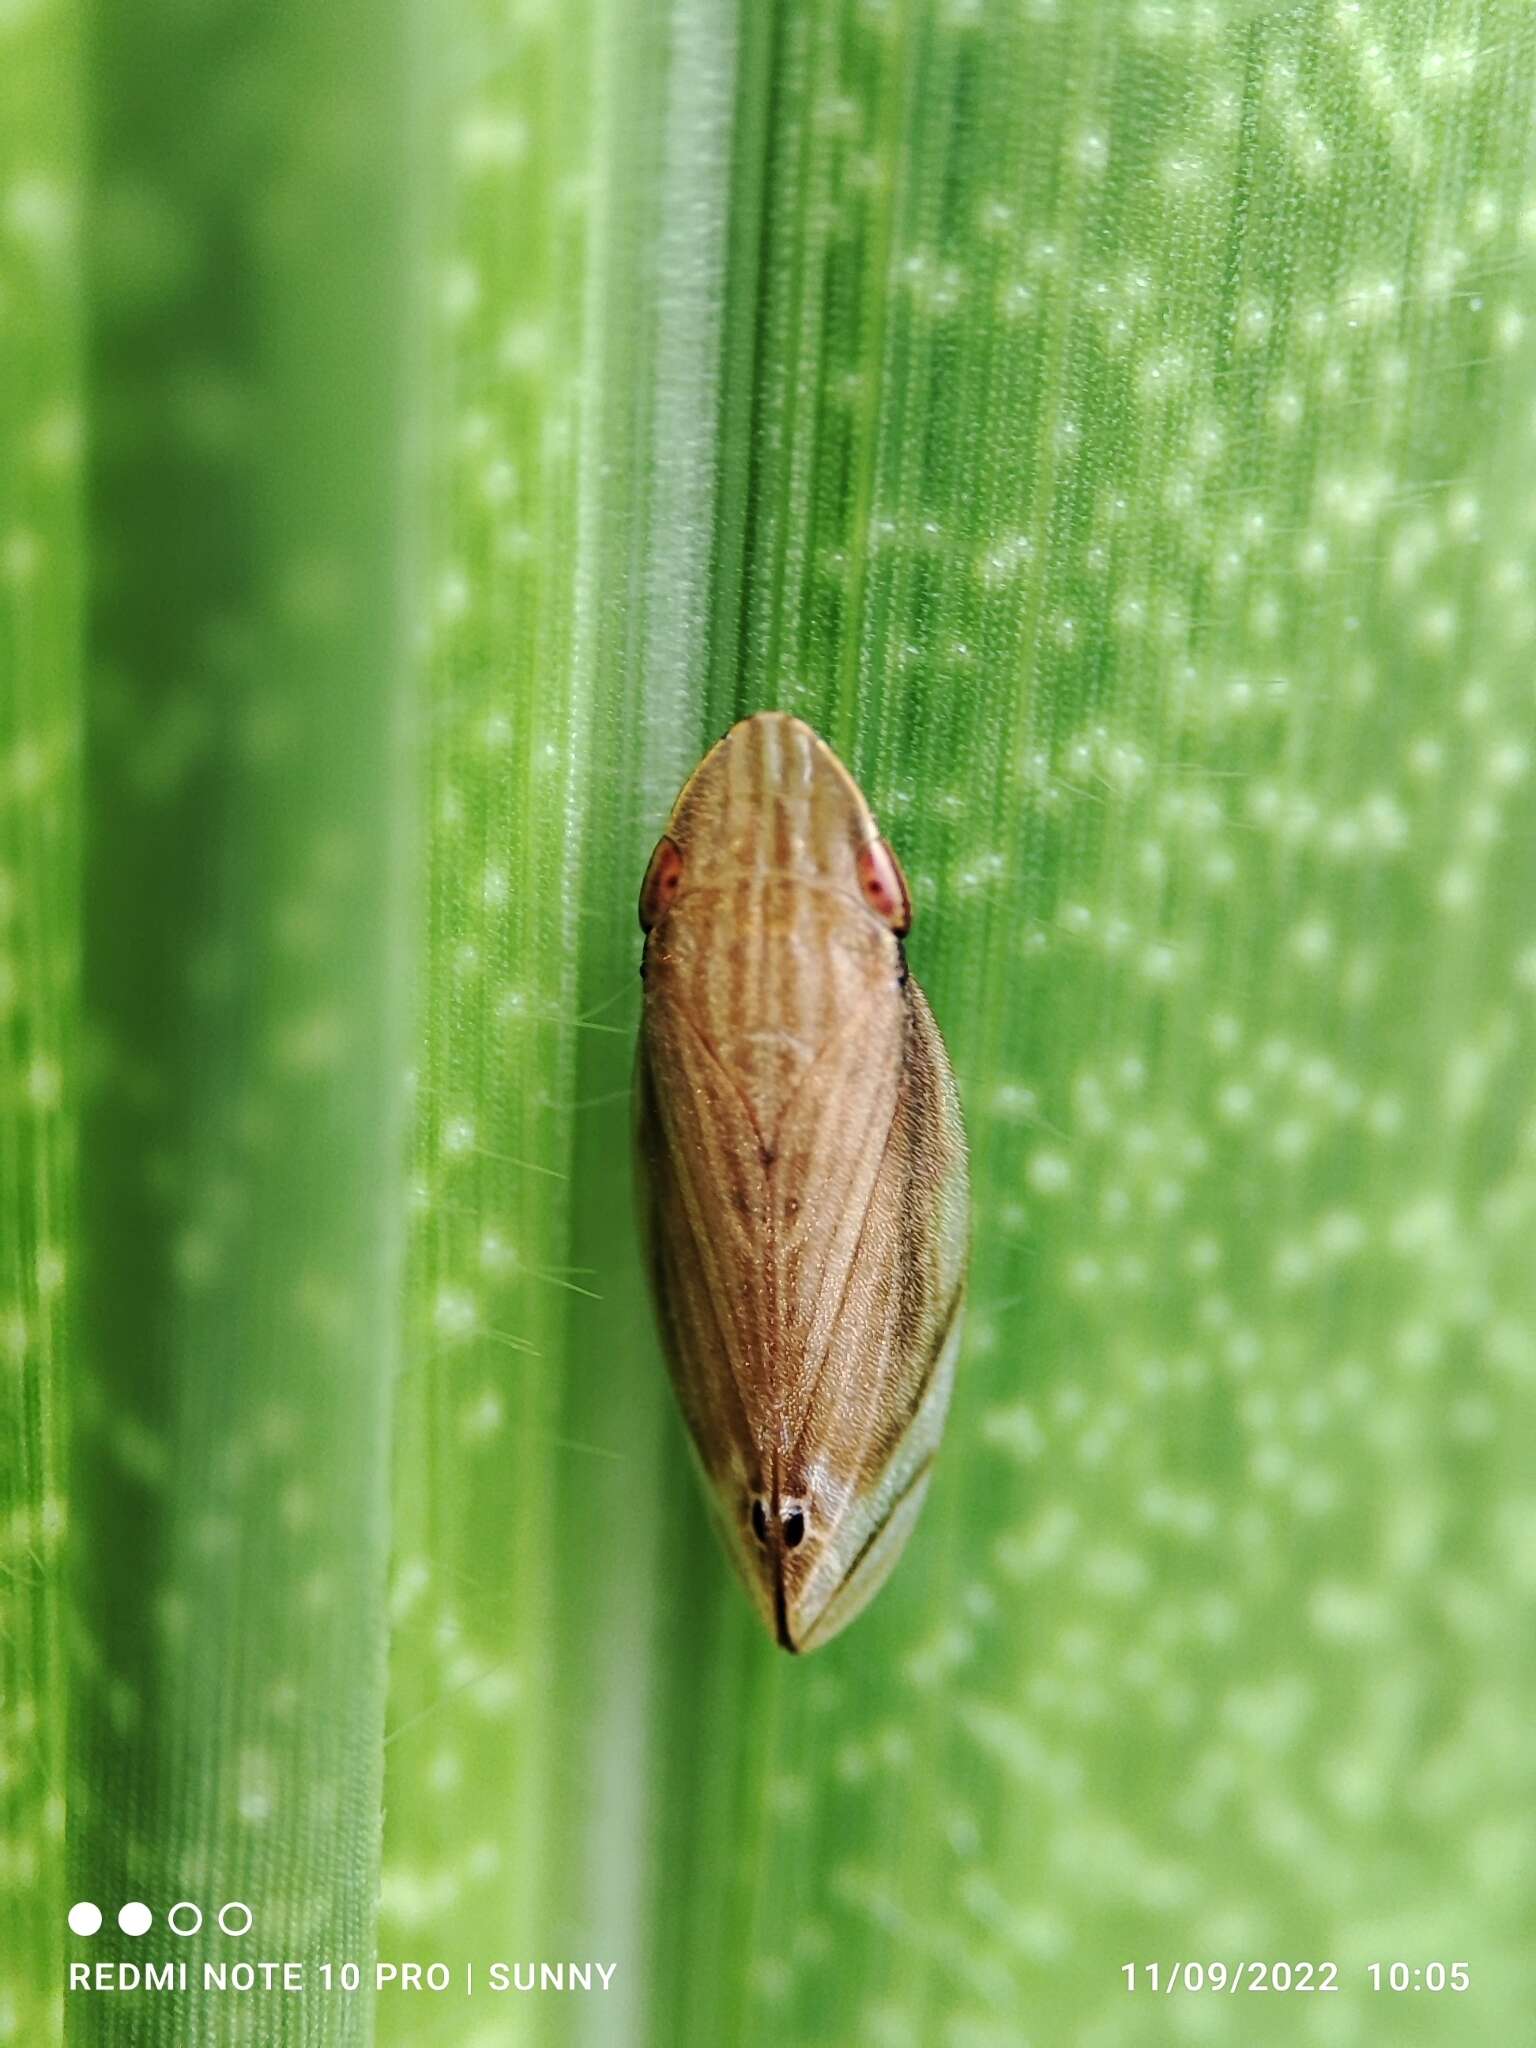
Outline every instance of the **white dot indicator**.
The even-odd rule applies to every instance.
[[[67,1917],[70,1929],[78,1936],[90,1937],[97,1933],[102,1924],[103,1916],[100,1908],[91,1902],[83,1901],[71,1906]]]
[[[121,1907],[118,1914],[118,1925],[125,1934],[134,1937],[143,1936],[153,1923],[153,1913],[143,1902],[128,1902]]]

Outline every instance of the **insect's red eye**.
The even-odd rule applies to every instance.
[[[650,859],[639,897],[639,922],[644,931],[649,932],[668,908],[676,894],[683,871],[682,852],[670,837],[662,836]]]
[[[904,936],[910,928],[912,915],[910,899],[904,875],[892,848],[882,837],[864,842],[858,851],[857,864],[860,883],[867,902],[876,913],[899,936]]]

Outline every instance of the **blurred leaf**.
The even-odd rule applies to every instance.
[[[69,1817],[70,1887],[110,1915],[88,1958],[180,1959],[162,1916],[181,1899],[207,1917],[187,1993],[75,1997],[68,2037],[93,2043],[363,2042],[370,2031],[366,1999],[222,1996],[197,1987],[204,1958],[371,1962],[378,1850],[386,1639],[388,1427],[397,1345],[410,792],[401,772],[402,338],[407,313],[402,202],[405,14],[389,7],[180,6],[100,10],[93,40],[91,658],[87,729],[84,996],[91,1051],[81,1148],[81,1362],[74,1379],[77,1631]],[[149,1903],[158,1924],[143,1948],[120,1940],[110,1918],[131,1898]],[[250,1950],[212,1927],[224,1901],[247,1902],[256,1921]]]
[[[58,1568],[64,1532],[62,1395],[73,1206],[73,1081],[77,1002],[78,764],[80,603],[80,315],[75,252],[75,191],[79,151],[73,23],[55,14],[11,23],[0,11],[0,1914],[5,1962],[0,1984],[0,2043],[56,2040],[61,2016],[65,1705]]]

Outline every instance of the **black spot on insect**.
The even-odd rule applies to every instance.
[[[805,1517],[800,1509],[792,1509],[784,1515],[782,1525],[785,1544],[787,1548],[796,1548],[804,1538],[805,1530]]]
[[[755,1498],[752,1503],[750,1518],[753,1532],[759,1542],[766,1544],[768,1536],[768,1522],[765,1504],[761,1498]]]

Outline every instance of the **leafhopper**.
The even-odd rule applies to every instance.
[[[767,1626],[783,1649],[798,1653],[824,1645],[861,1611],[889,1574],[917,1519],[944,1424],[958,1345],[968,1246],[967,1154],[957,1092],[938,1026],[904,959],[911,904],[902,871],[857,784],[827,744],[797,718],[765,712],[739,723],[702,761],[682,790],[641,885],[644,997],[636,1072],[637,1167],[650,1275],[667,1365],[725,1546]]]

